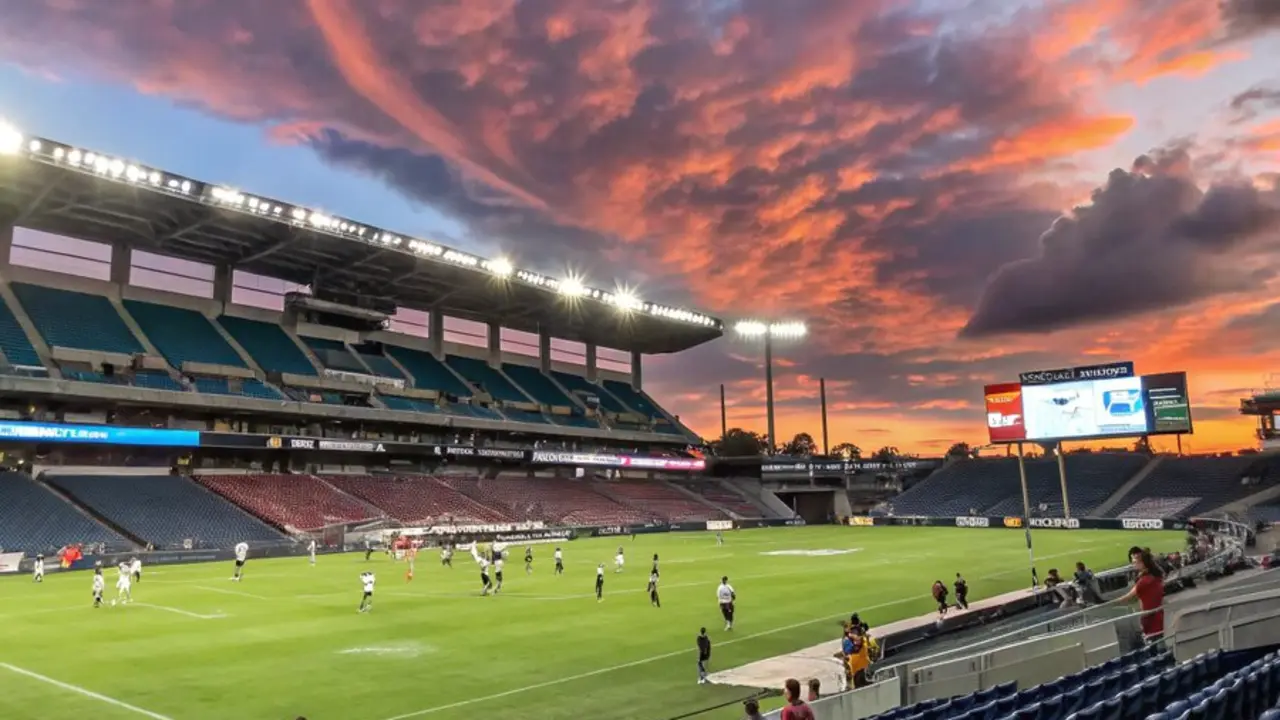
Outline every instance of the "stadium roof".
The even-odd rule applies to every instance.
[[[679,352],[722,336],[725,327],[720,320],[695,311],[653,303],[616,288],[607,291],[590,287],[575,278],[554,278],[514,267],[504,258],[484,258],[436,243],[235,189],[201,181],[49,139],[26,136],[0,122],[0,156],[0,181],[0,219],[24,227],[102,242],[121,242],[150,252],[237,269],[319,288],[325,293],[348,298],[362,297],[535,333],[543,329],[554,337],[649,354]]]

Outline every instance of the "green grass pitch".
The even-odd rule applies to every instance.
[[[468,555],[459,552],[452,570],[441,568],[435,552],[420,554],[415,581],[405,582],[403,566],[378,553],[366,564],[362,553],[322,556],[313,568],[304,557],[249,561],[243,583],[229,582],[231,563],[147,567],[130,606],[91,609],[90,573],[53,574],[36,586],[27,575],[0,579],[0,719],[237,719],[382,720],[447,717],[630,718],[657,720],[744,696],[749,689],[696,685],[694,636],[705,625],[715,644],[711,669],[724,669],[816,644],[838,635],[838,621],[857,609],[872,625],[930,612],[929,584],[964,572],[976,599],[1028,586],[1027,558],[1022,531],[937,528],[853,528],[828,526],[727,532],[721,548],[711,533],[662,534],[565,542],[566,574],[553,576],[550,545],[535,546],[535,573],[525,576],[521,548],[513,546],[502,596],[479,598],[478,571]],[[1039,569],[1067,568],[1079,558],[1098,569],[1120,565],[1133,543],[1173,549],[1181,539],[1174,533],[1045,530],[1034,534]],[[729,576],[739,595],[735,630],[725,633],[713,595],[721,574]],[[644,589],[652,554],[662,555],[662,609],[651,608]],[[379,574],[374,611],[358,615],[359,573],[367,568]],[[594,600],[594,568],[603,561],[607,571],[604,603]],[[629,563],[622,574],[613,573],[613,553],[621,543]],[[107,568],[107,597],[113,597],[116,570]]]

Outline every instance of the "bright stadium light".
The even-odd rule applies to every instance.
[[[769,334],[775,337],[783,339],[796,339],[804,337],[807,333],[807,328],[803,322],[786,322],[784,323],[775,323],[769,326]]]
[[[0,155],[10,155],[17,154],[23,146],[24,140],[22,133],[15,127],[4,121],[0,120]]]
[[[762,322],[756,321],[740,321],[734,325],[734,331],[739,335],[750,338],[765,336],[769,331],[769,326]]]
[[[765,360],[766,404],[768,441],[771,448],[776,446],[777,440],[775,433],[775,419],[772,346],[774,340],[797,340],[807,335],[807,326],[802,322],[796,321],[774,322],[768,323],[756,320],[745,320],[735,323],[734,332],[745,340],[763,340]]]
[[[484,265],[487,270],[493,275],[500,278],[508,278],[514,273],[514,267],[510,261],[505,257],[499,256],[499,257],[486,261]]]
[[[583,296],[587,291],[587,289],[580,279],[573,277],[569,277],[559,282],[558,291],[567,297],[574,298]]]
[[[625,312],[630,312],[641,308],[643,304],[633,293],[627,290],[622,290],[613,296],[613,301],[618,308]]]

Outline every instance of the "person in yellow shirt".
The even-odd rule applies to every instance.
[[[849,638],[852,642],[847,655],[848,673],[851,678],[851,687],[857,689],[866,686],[868,682],[866,672],[870,665],[870,639],[859,625],[850,628]]]

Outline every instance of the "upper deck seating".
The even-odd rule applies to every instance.
[[[156,348],[174,368],[181,370],[186,361],[240,368],[246,367],[245,362],[203,313],[190,309],[135,300],[125,299],[123,305]]]
[[[132,333],[108,298],[98,295],[23,283],[12,283],[12,289],[43,338],[51,346],[132,355],[144,352],[142,344]]]
[[[258,366],[267,372],[280,372],[308,376],[316,376],[316,370],[304,353],[279,325],[235,316],[223,315],[217,319],[222,326],[253,359]]]

